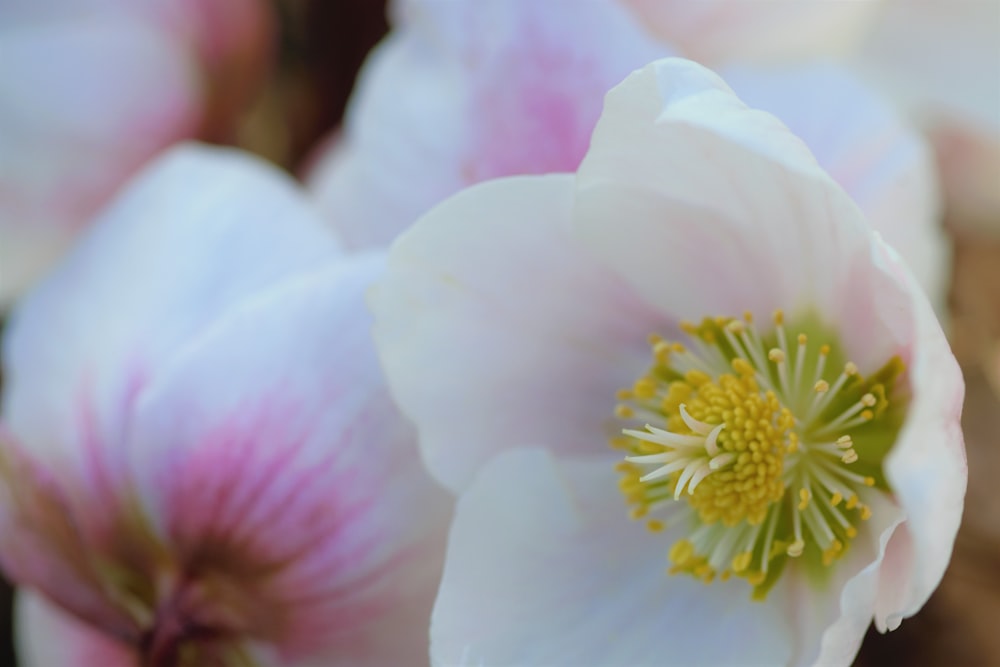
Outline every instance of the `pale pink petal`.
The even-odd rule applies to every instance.
[[[129,438],[136,493],[180,570],[192,578],[169,583],[179,612],[192,624],[235,626],[250,640],[275,645],[282,660],[304,659],[332,645],[356,659],[372,648],[368,626],[399,607],[414,607],[399,616],[426,629],[431,592],[436,584],[449,502],[419,465],[414,435],[389,398],[372,346],[363,294],[384,264],[379,256],[346,260],[331,268],[289,279],[236,307],[185,347],[140,398]],[[419,655],[426,652],[426,633],[402,627],[380,655]]]
[[[579,3],[539,3],[534,0],[488,0],[484,2],[414,3],[404,24],[377,50],[362,73],[341,141],[319,164],[308,180],[333,221],[353,247],[386,244],[430,207],[468,184],[499,176],[575,170],[585,152],[606,91],[634,69],[657,57],[669,55],[668,49],[651,41],[625,11],[608,0]]]
[[[0,142],[0,243],[8,226],[80,228],[139,166],[167,145],[194,133],[200,121],[200,84],[193,60],[185,49],[142,21],[121,17],[71,14],[69,18],[42,20],[7,20],[0,27]]]
[[[499,450],[532,441],[557,442],[576,452],[598,454],[607,451],[606,436],[614,430],[612,414],[616,390],[631,384],[649,361],[648,334],[664,330],[670,322],[640,305],[615,275],[594,262],[571,234],[569,217],[573,194],[573,176],[551,175],[543,177],[517,177],[476,185],[435,208],[392,247],[387,275],[372,294],[371,303],[376,316],[375,337],[394,395],[420,430],[423,455],[433,474],[453,491],[465,487],[478,465]]]
[[[9,429],[37,454],[76,459],[92,447],[120,435],[121,418],[150,375],[175,352],[176,347],[235,303],[280,278],[320,264],[338,255],[336,244],[288,178],[255,159],[228,150],[189,146],[169,152],[144,171],[101,217],[64,264],[16,311],[8,327],[4,350],[6,392],[3,413]]]
[[[821,166],[839,183],[861,208],[872,227],[900,252],[934,302],[943,305],[947,285],[948,243],[941,227],[942,217],[933,158],[926,143],[885,100],[844,69],[830,65],[813,64],[790,67],[727,67],[719,73],[747,105],[773,113],[797,136],[805,142]]]
[[[623,4],[631,8],[658,37],[678,46],[684,56],[712,65],[733,61],[770,61],[846,53],[863,37],[881,8],[881,0],[828,1],[815,0],[622,0]]]
[[[849,196],[819,167],[805,145],[770,114],[747,108],[717,76],[692,62],[672,59],[659,61],[634,74],[608,95],[605,110],[579,174],[574,221],[591,251],[616,270],[649,302],[675,317],[699,320],[706,316],[735,316],[749,310],[761,318],[782,307],[793,316],[810,309],[843,333],[846,351],[862,369],[884,363],[899,343],[899,322],[876,311],[867,281],[871,229]]]
[[[432,663],[443,665],[587,665],[595,667],[666,664],[701,665],[740,664],[787,664],[794,657],[796,637],[784,597],[787,581],[781,581],[765,602],[751,601],[747,585],[736,581],[708,586],[687,576],[671,577],[665,572],[672,534],[650,534],[641,523],[629,521],[612,463],[559,460],[540,450],[512,450],[487,463],[458,503],[449,543],[444,576],[431,627]]]
[[[887,557],[894,566],[895,574],[880,582],[876,624],[882,630],[896,628],[902,619],[912,616],[923,606],[940,581],[949,562],[962,514],[967,481],[967,464],[960,422],[964,393],[964,383],[961,372],[930,306],[925,300],[915,294],[908,311],[909,325],[912,329],[912,355],[908,361],[912,395],[906,421],[893,448],[884,464],[886,475],[897,500],[906,514],[905,531],[897,531],[888,547]],[[914,295],[916,286],[913,277],[900,270],[898,256],[887,246],[881,244],[875,248],[875,260],[880,270],[891,275]],[[906,312],[895,302],[881,295],[879,306],[886,311]]]
[[[17,593],[15,600],[15,626],[17,653],[20,667],[139,667],[138,656],[126,646],[95,630],[48,602],[38,594],[22,590]]]

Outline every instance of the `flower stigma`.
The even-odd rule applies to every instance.
[[[687,574],[707,583],[741,576],[753,587],[753,598],[763,600],[790,558],[801,562],[812,580],[820,583],[873,512],[864,499],[889,490],[881,465],[898,433],[908,402],[901,380],[905,367],[898,356],[867,377],[842,356],[834,334],[808,317],[786,328],[784,313],[777,311],[770,332],[762,335],[749,312],[742,318],[706,318],[699,324],[681,323],[689,344],[649,336],[654,360],[649,370],[617,395],[616,417],[630,425],[610,443],[627,454],[617,468],[621,475],[619,485],[634,519],[644,519],[650,531],[659,532],[681,525],[688,531],[669,548],[670,574]]]

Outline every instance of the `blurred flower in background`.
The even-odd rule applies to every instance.
[[[118,0],[13,0],[0,6],[0,306],[8,303],[43,273],[116,190],[143,163],[172,143],[191,136],[220,141],[229,138],[235,117],[250,100],[270,65],[274,38],[270,4],[259,0],[157,0],[137,3]]]
[[[4,345],[5,387],[0,453],[0,563],[20,589],[19,654],[26,665],[134,666],[227,665],[414,665],[426,660],[428,616],[439,576],[449,502],[421,468],[412,432],[388,398],[374,354],[362,294],[382,267],[381,255],[347,256],[288,179],[249,157],[230,150],[182,147],[163,155],[124,189],[68,258],[14,313]]]
[[[435,476],[460,496],[431,631],[433,664],[829,664],[850,664],[872,619],[880,630],[893,629],[923,606],[944,575],[961,516],[967,474],[961,427],[962,377],[926,297],[898,255],[875,235],[854,203],[775,117],[744,107],[720,78],[690,61],[671,59],[650,64],[610,92],[587,154],[576,174],[508,178],[472,187],[431,210],[390,251],[388,272],[372,293],[376,340],[395,397],[417,426],[425,460]],[[679,344],[662,339],[679,326],[687,334]],[[629,524],[626,504],[649,525]]]

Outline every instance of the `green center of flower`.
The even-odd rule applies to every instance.
[[[687,345],[651,336],[654,364],[631,388],[620,391],[616,417],[636,425],[611,441],[612,446],[625,451],[620,486],[635,519],[646,518],[648,528],[656,533],[677,522],[691,529],[670,548],[671,574],[687,573],[707,583],[742,576],[754,587],[754,598],[764,598],[789,559],[800,559],[818,577],[843,554],[872,510],[863,499],[888,488],[880,468],[902,422],[907,401],[896,384],[904,369],[898,356],[865,379],[854,363],[843,360],[830,333],[804,319],[790,342],[782,312],[775,313],[773,333],[761,335],[749,313],[742,319],[718,318],[681,326],[691,342]],[[823,340],[819,345],[810,344],[810,336]]]

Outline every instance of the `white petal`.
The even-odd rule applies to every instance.
[[[281,646],[286,655],[306,657],[336,645],[347,655],[362,655],[370,649],[369,624],[382,622],[389,611],[426,627],[431,592],[436,585],[450,502],[419,465],[414,433],[390,400],[372,346],[362,294],[382,267],[381,256],[345,260],[335,267],[290,279],[240,304],[183,349],[140,397],[129,439],[134,485],[156,530],[182,570],[202,572],[208,582],[220,578],[241,590],[235,609],[246,607],[241,626],[249,639]],[[426,651],[425,635],[408,629],[403,635],[409,643],[392,645],[397,653]],[[263,611],[249,614],[249,604]]]
[[[453,491],[464,487],[479,464],[498,450],[528,442],[551,441],[578,452],[607,452],[606,437],[622,428],[612,420],[616,389],[630,385],[649,364],[650,353],[645,338],[650,332],[666,330],[669,323],[640,305],[616,276],[596,264],[568,231],[574,180],[570,175],[507,178],[472,187],[435,208],[392,247],[387,275],[370,298],[376,319],[375,337],[390,384],[400,405],[418,426],[424,458],[434,475]]]
[[[948,266],[948,243],[941,227],[942,212],[939,204],[936,173],[931,152],[922,138],[887,102],[844,69],[829,65],[812,64],[781,68],[727,67],[720,73],[745,103],[773,114],[807,144],[821,166],[839,183],[861,208],[870,223],[906,260],[934,302],[943,306]]]
[[[340,141],[323,156],[308,181],[335,226],[353,248],[387,244],[434,204],[469,184],[504,175],[575,170],[585,152],[606,91],[636,67],[668,54],[667,49],[652,42],[621,8],[611,1],[540,4],[534,0],[487,0],[470,3],[413,2],[412,16],[374,52],[361,74]]]
[[[670,59],[651,64],[612,90],[579,175],[575,222],[591,250],[618,271],[651,303],[676,316],[699,320],[705,316],[733,316],[748,310],[765,319],[773,309],[809,308],[831,318],[842,308],[850,266],[867,250],[869,228],[855,204],[816,163],[804,144],[768,113],[748,109],[716,75],[689,61]]]
[[[499,665],[528,664],[605,667],[647,664],[717,665],[722,664],[785,664],[792,658],[793,642],[780,587],[763,603],[751,601],[747,584],[732,582],[708,586],[687,577],[671,577],[665,573],[671,536],[649,533],[642,525],[628,520],[612,467],[604,462],[556,462],[549,454],[536,450],[513,450],[490,461],[459,501],[450,539],[444,575],[431,630],[433,664]]]

